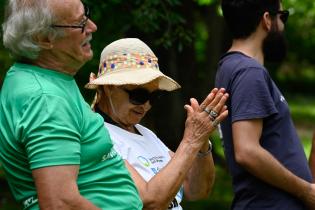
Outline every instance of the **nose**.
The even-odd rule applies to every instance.
[[[86,26],[86,30],[88,33],[92,33],[96,31],[97,31],[97,27],[95,23],[90,19],[89,18]]]

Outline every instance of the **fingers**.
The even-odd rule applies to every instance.
[[[227,93],[223,94],[224,93],[220,93],[219,92],[218,97],[214,98],[218,100],[213,103],[217,103],[216,104],[212,109],[215,113],[219,114],[223,108],[224,106],[225,108],[225,104],[229,96]],[[224,95],[221,95],[222,94]]]
[[[221,111],[225,105],[226,102],[229,96],[227,93],[224,93],[219,91],[215,97],[210,103],[204,110],[207,113],[214,119],[221,113]]]
[[[217,88],[214,88],[205,99],[201,104],[200,106],[201,110],[204,110],[208,105],[209,104],[211,103],[219,91]],[[222,89],[219,90],[222,91]],[[224,88],[223,90],[225,91]]]
[[[211,124],[214,128],[228,116],[228,112],[227,107],[225,104],[229,96],[227,93],[224,93],[225,90],[224,89],[220,89],[215,97],[210,103],[204,110],[204,112],[208,114],[211,121]]]
[[[212,98],[208,97],[210,98],[207,97],[205,100],[207,106],[205,108],[209,107],[208,108],[209,110],[213,109],[219,102],[223,96],[225,91],[224,87],[223,89],[222,87],[221,89],[217,91],[216,96],[215,94]]]
[[[186,109],[187,113],[187,117],[189,117],[196,111],[194,110],[198,110],[199,106],[198,101],[196,99],[192,98],[190,100],[191,105],[187,105],[187,104],[183,107]]]
[[[225,111],[221,112],[219,116],[212,121],[212,126],[215,127],[223,121],[228,115],[228,110],[223,110]]]
[[[189,113],[191,113],[195,111],[198,111],[200,108],[198,101],[194,98],[190,98],[190,105],[188,104],[184,105],[184,108],[188,111],[189,108]]]
[[[227,100],[229,95],[225,91],[223,88],[219,89],[215,88],[210,93],[203,102],[199,105],[197,100],[193,98],[190,99],[190,105],[186,105],[184,106],[187,112],[187,118],[185,124],[185,136],[189,136],[190,140],[195,142],[198,144],[203,145],[204,141],[208,139],[210,133],[214,131],[219,123],[220,123],[228,116],[228,112],[227,107],[225,104]],[[214,114],[215,111],[215,117],[211,116]],[[212,113],[212,115],[209,114]]]
[[[185,105],[184,107],[187,112],[187,117],[188,117],[194,112],[193,108],[189,105]]]
[[[200,108],[198,107],[200,107],[198,102],[195,98],[191,98],[190,100],[191,106],[195,112],[196,111]]]
[[[185,109],[187,110],[187,118],[191,117],[194,115],[198,115],[209,123],[212,128],[211,130],[215,127],[223,120],[227,117],[228,114],[227,107],[225,104],[228,99],[229,95],[229,94],[225,93],[225,89],[223,88],[217,89],[219,88],[214,88],[202,103],[199,107],[199,105],[197,100],[193,98],[190,99],[190,105],[185,105]]]
[[[227,106],[225,104],[223,107],[219,112],[220,113],[225,112],[223,111],[227,110]]]

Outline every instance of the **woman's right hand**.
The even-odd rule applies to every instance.
[[[189,142],[192,146],[197,147],[200,149],[203,144],[208,141],[210,134],[216,129],[217,125],[225,119],[228,115],[228,111],[225,105],[229,95],[226,93],[224,88],[219,89],[214,88],[202,103],[199,105],[197,100],[193,98],[190,101],[191,105],[185,105],[185,109],[187,110],[187,119],[186,117],[184,136],[183,140]]]

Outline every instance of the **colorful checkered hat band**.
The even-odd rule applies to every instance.
[[[104,48],[101,55],[97,78],[90,79],[90,82],[85,87],[90,89],[94,89],[101,85],[142,85],[150,82],[154,80],[158,80],[159,89],[170,91],[180,88],[179,84],[171,78],[165,75],[159,70],[158,59],[150,48],[142,41],[136,38],[127,38],[123,39],[120,39],[111,43]]]

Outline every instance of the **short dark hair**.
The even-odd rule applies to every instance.
[[[222,0],[221,5],[223,13],[226,23],[234,39],[242,38],[246,38],[252,34],[257,28],[260,22],[263,15],[265,11],[273,12],[277,12],[280,8],[280,4],[281,0]]]

